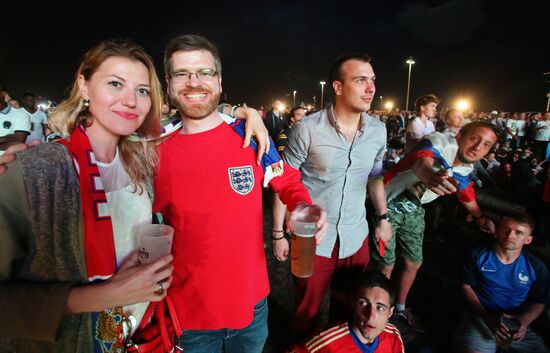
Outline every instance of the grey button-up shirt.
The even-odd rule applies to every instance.
[[[386,150],[386,129],[384,124],[377,119],[366,114],[362,114],[359,128],[352,142],[349,142],[339,128],[332,107],[306,117],[297,122],[291,131],[283,158],[286,163],[301,171],[302,180],[309,192],[313,202],[326,210],[329,224],[325,239],[317,248],[316,255],[330,258],[338,236],[340,244],[338,258],[346,258],[356,253],[368,235],[365,204],[366,196],[366,186],[369,178],[382,177],[382,167],[383,157]]]

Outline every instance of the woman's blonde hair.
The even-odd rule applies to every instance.
[[[48,120],[48,125],[51,131],[61,133],[65,138],[70,136],[76,126],[81,124],[85,127],[92,125],[92,118],[80,94],[78,78],[81,74],[88,81],[102,63],[110,57],[123,57],[143,63],[149,70],[151,109],[141,126],[135,132],[141,137],[149,139],[158,137],[160,133],[160,117],[163,100],[162,93],[162,87],[157,76],[153,62],[151,58],[142,47],[129,41],[121,40],[106,40],[91,48],[84,56],[78,69],[68,98],[52,111]],[[157,161],[157,156],[154,143],[139,141],[132,141],[126,136],[120,138],[118,145],[122,162],[132,181],[142,193],[142,184],[153,177]]]

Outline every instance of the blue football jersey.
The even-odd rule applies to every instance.
[[[479,299],[484,308],[492,312],[499,312],[516,313],[521,310],[526,302],[533,302],[545,304],[550,302],[549,277],[547,268],[540,260],[525,251],[511,264],[504,264],[497,256],[493,248],[481,247],[473,250],[463,264],[463,283],[471,286]]]

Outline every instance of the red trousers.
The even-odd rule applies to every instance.
[[[324,296],[329,286],[334,282],[345,282],[346,286],[350,284],[349,275],[354,273],[354,271],[365,271],[369,262],[370,257],[369,246],[368,236],[361,247],[354,255],[338,260],[339,241],[337,240],[330,258],[315,256],[313,276],[306,278],[300,278],[293,276],[295,287],[295,308],[293,313],[292,326],[292,335],[298,340],[308,334],[313,328],[314,323],[323,301]],[[350,304],[349,300],[353,297],[353,293],[342,293],[340,285],[336,290],[334,284],[331,293],[331,307],[335,300],[348,302],[344,304]]]

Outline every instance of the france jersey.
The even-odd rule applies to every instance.
[[[512,264],[504,264],[497,256],[494,250],[488,247],[480,247],[471,251],[463,264],[463,283],[471,286],[485,309],[491,312],[498,313],[504,312],[514,314],[519,313],[527,302],[545,304],[550,303],[550,285],[548,271],[544,263],[529,253],[522,250],[521,254]]]

